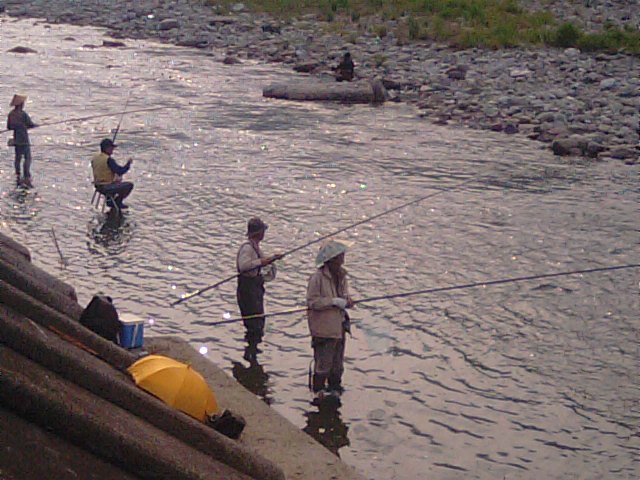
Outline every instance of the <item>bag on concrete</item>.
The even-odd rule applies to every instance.
[[[110,341],[117,343],[117,336],[120,329],[120,323],[117,311],[113,305],[111,297],[107,296],[95,295],[87,306],[83,311],[80,317],[80,323],[97,334]]]
[[[246,425],[246,421],[243,417],[228,410],[224,410],[222,414],[210,416],[206,423],[217,431],[230,438],[234,439],[238,439],[243,430]]]

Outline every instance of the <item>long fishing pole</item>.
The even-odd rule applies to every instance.
[[[304,244],[284,252],[276,260],[292,254],[307,247],[348,230],[386,215],[444,193],[452,191],[478,180],[479,176],[474,176],[473,178],[468,179],[453,186],[432,193],[402,204],[341,228]],[[172,307],[183,302],[200,295],[210,290],[218,287],[236,278],[244,272],[238,272],[213,284],[185,295],[170,304]],[[261,267],[256,267],[246,271],[250,271]]]
[[[121,112],[119,111],[110,113],[93,115],[84,117],[80,117],[39,124],[34,128],[70,123],[79,122],[100,118],[125,114],[155,111],[159,110],[180,109],[190,106],[206,106],[217,105],[213,102],[195,103],[190,102],[184,105],[166,106],[151,107]],[[6,128],[5,130],[0,130],[0,134],[12,131]]]
[[[126,112],[127,112],[127,108],[131,97],[131,91],[129,91],[129,96],[128,94],[127,100],[118,124],[113,136],[112,142],[115,144],[116,138],[119,131]]]
[[[126,113],[126,114],[155,111],[166,109],[178,109],[184,106],[160,106],[158,107],[152,107],[140,109],[132,110],[125,112],[115,112],[74,118],[39,124],[33,128],[38,128],[42,127],[68,123],[80,122],[100,118],[106,117],[115,116]],[[0,134],[8,132],[11,130],[6,129],[1,131],[0,130]]]
[[[533,275],[469,283],[445,287],[438,287],[407,292],[383,295],[356,300],[352,303],[355,305],[383,300],[438,293],[481,287],[528,281],[558,277],[627,269],[640,268],[640,264],[627,264],[620,265],[579,270],[567,271]],[[237,322],[242,320],[246,320],[268,316],[268,317],[292,314],[307,311],[308,307],[299,307],[292,309],[270,313],[240,317],[209,323],[211,326]]]

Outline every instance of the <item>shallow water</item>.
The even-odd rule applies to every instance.
[[[474,182],[348,231],[343,237],[356,241],[346,258],[355,298],[540,273],[638,262],[640,191],[637,166],[559,159],[526,139],[431,125],[407,105],[377,107],[289,103],[261,98],[261,89],[267,83],[288,78],[291,72],[252,64],[228,67],[198,51],[128,40],[126,49],[85,48],[81,45],[103,43],[101,30],[0,19],[0,92],[2,116],[13,93],[29,94],[28,113],[39,123],[122,110],[130,92],[129,109],[162,106],[178,108],[125,116],[118,138],[117,160],[133,157],[131,208],[120,222],[92,208],[89,160],[101,138],[111,135],[119,116],[39,128],[32,132],[35,189],[27,193],[14,189],[11,149],[5,148],[0,166],[0,227],[30,248],[37,264],[74,284],[84,304],[97,290],[113,295],[119,308],[153,320],[146,333],[184,337],[284,415],[372,479],[428,479],[637,478],[640,471],[640,337],[638,272],[630,270],[512,284],[372,303],[353,310],[354,338],[348,341],[343,406],[336,412],[320,412],[308,404],[307,375],[311,351],[303,315],[272,317],[257,364],[245,361],[241,325],[208,326],[228,312],[237,315],[233,282],[172,309],[168,304],[186,293],[234,273],[235,254],[249,217],[259,214],[270,226],[263,248],[268,252],[286,250],[391,207],[473,178]],[[268,286],[267,311],[278,311],[302,304],[316,249],[315,245],[286,258],[279,266],[279,278]],[[3,51],[19,44],[35,48],[38,54],[14,55]],[[52,238],[52,227],[68,265],[63,268]]]

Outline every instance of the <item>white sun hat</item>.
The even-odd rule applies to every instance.
[[[349,247],[353,245],[353,242],[344,240],[339,240],[333,239],[329,240],[322,245],[317,255],[316,259],[316,263],[317,267],[321,267],[325,263],[341,254],[346,252]]]

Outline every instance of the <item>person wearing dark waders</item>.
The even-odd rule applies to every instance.
[[[264,238],[268,226],[260,218],[252,218],[248,221],[247,230],[247,241],[240,246],[237,256],[238,283],[237,288],[237,301],[242,317],[251,317],[243,320],[246,331],[245,339],[248,343],[248,347],[245,352],[245,359],[249,360],[255,357],[259,351],[257,346],[262,340],[265,325],[264,308],[264,296],[265,290],[264,283],[275,279],[276,269],[273,262],[280,259],[282,255],[265,256],[261,250],[260,243]]]
[[[30,167],[32,159],[31,154],[28,130],[37,126],[33,123],[28,114],[24,111],[24,107],[27,97],[15,94],[9,105],[15,108],[8,114],[7,123],[7,130],[13,130],[13,139],[9,140],[9,145],[15,147],[15,163],[16,185],[31,188],[32,186]],[[21,161],[24,157],[23,171],[24,175],[21,179]]]
[[[93,171],[95,188],[100,192],[110,197],[106,205],[112,209],[115,205],[120,211],[129,207],[122,202],[131,192],[133,188],[133,183],[122,181],[122,176],[129,171],[132,161],[130,158],[124,166],[120,166],[112,157],[113,151],[117,146],[111,139],[107,138],[101,141],[100,146],[100,153],[95,155],[92,159],[91,163]]]
[[[352,81],[354,77],[354,63],[349,52],[346,52],[338,66],[333,69],[336,71],[336,81],[340,82],[345,81]]]
[[[350,322],[346,309],[353,306],[353,301],[350,297],[346,270],[342,266],[348,245],[344,242],[332,240],[322,246],[316,258],[317,271],[309,278],[307,293],[308,321],[314,355],[314,366],[312,380],[312,388],[315,397],[312,403],[317,406],[328,400],[339,402],[339,396],[342,392],[342,377],[344,369],[344,360],[346,333],[350,331]]]

